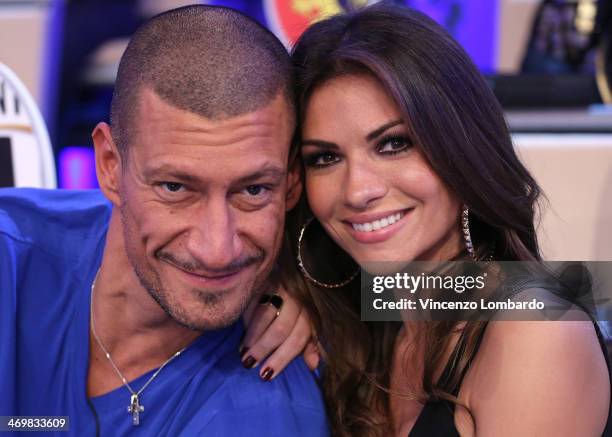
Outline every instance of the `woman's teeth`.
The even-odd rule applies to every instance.
[[[403,212],[398,212],[382,219],[370,222],[364,223],[352,223],[352,227],[357,231],[364,232],[369,232],[382,229],[393,224],[401,219],[405,213]]]

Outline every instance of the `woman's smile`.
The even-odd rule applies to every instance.
[[[397,233],[410,217],[414,208],[408,208],[399,210],[376,213],[370,213],[351,216],[343,221],[349,233],[357,242],[365,244],[380,243],[386,241]]]

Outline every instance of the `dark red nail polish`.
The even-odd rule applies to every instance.
[[[247,358],[242,361],[243,366],[248,369],[252,368],[256,361],[254,357],[250,356],[247,357]]]
[[[243,346],[239,351],[239,355],[242,357],[249,349],[249,347],[245,346]]]
[[[274,375],[274,371],[272,368],[268,367],[263,371],[262,375],[261,375],[264,380],[269,381],[270,381],[273,375]]]

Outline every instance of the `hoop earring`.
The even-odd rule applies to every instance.
[[[303,261],[302,256],[302,244],[305,232],[307,227],[314,219],[314,217],[310,217],[305,223],[301,229],[299,235],[298,239],[297,252],[297,260],[299,268],[302,273],[307,280],[316,285],[321,287],[330,289],[337,288],[344,286],[351,282],[359,273],[360,269],[358,268],[349,278],[342,281],[338,283],[334,283],[330,284],[322,282],[314,278],[307,270]]]
[[[482,260],[478,260],[476,254],[471,237],[469,225],[469,209],[465,203],[462,207],[461,220],[461,225],[466,249],[470,258],[475,261],[484,261],[485,263],[492,262],[494,254],[494,249]]]

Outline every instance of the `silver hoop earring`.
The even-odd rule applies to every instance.
[[[462,208],[461,219],[461,225],[466,249],[470,258],[475,261],[482,261],[486,263],[493,261],[494,253],[494,244],[490,252],[484,259],[478,260],[476,254],[472,240],[469,225],[469,208],[464,204]]]
[[[359,273],[360,269],[358,268],[349,278],[338,283],[334,283],[330,284],[322,282],[314,278],[307,270],[303,261],[302,256],[302,245],[305,232],[307,227],[314,219],[314,217],[310,217],[305,223],[301,229],[299,235],[298,239],[297,252],[297,260],[299,268],[302,273],[306,279],[312,283],[321,287],[331,289],[335,288],[339,288],[346,285],[355,279],[355,278]]]

